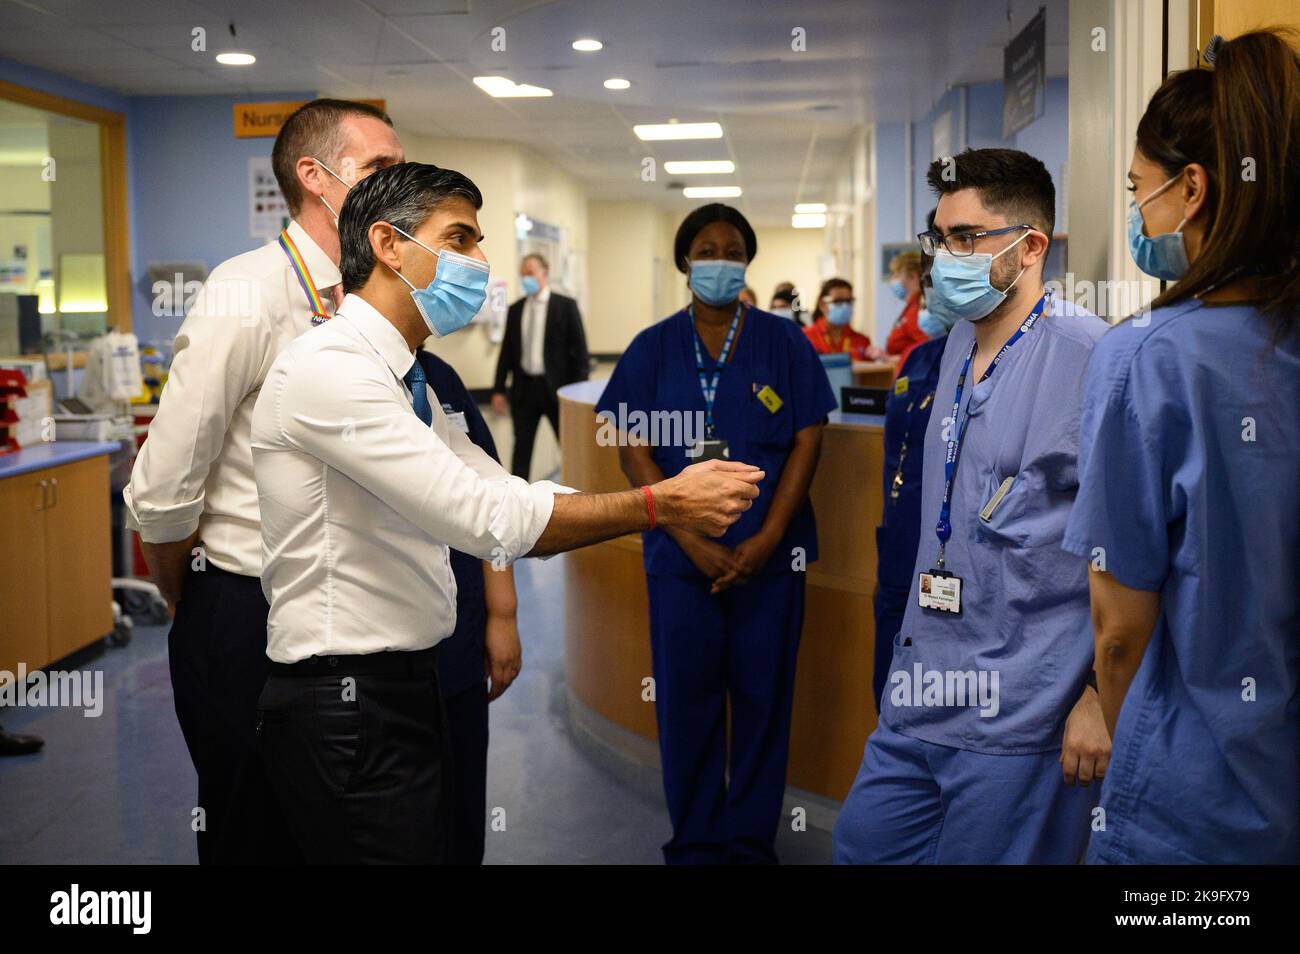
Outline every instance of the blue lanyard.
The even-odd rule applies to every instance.
[[[945,462],[945,487],[936,532],[940,543],[936,568],[943,569],[946,543],[951,536],[950,516],[952,491],[961,447],[970,418],[969,407],[965,419],[958,418],[966,378],[976,350],[977,342],[972,343],[958,377],[952,412],[953,436],[948,440]],[[1049,300],[1049,295],[1045,293],[1028,316],[997,353],[981,378],[981,382],[989,378],[1010,348],[1031,329],[1044,312]]]
[[[693,306],[688,308],[688,314],[691,320],[698,375],[706,409],[705,431],[707,439],[713,439],[714,434],[713,415],[713,408],[722,367],[726,364],[729,352],[737,332],[743,306],[738,304],[718,359],[715,364],[712,380],[708,379],[705,370],[699,335],[694,326]]]

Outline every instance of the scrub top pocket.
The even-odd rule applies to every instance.
[[[1024,548],[1031,546],[1030,536],[1024,518],[1029,488],[1023,475],[1000,475],[995,473],[988,473],[982,483],[982,489],[974,516],[972,538],[974,542],[1000,544]],[[1012,483],[1004,492],[1000,489],[1008,476],[1012,477]]]
[[[767,408],[754,393],[748,400],[745,415],[747,440],[752,446],[783,451],[787,451],[793,442],[791,409],[785,404],[774,413]]]

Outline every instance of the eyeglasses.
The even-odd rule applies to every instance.
[[[935,255],[941,246],[956,258],[974,254],[976,241],[982,237],[999,235],[1021,230],[1033,230],[1033,226],[1022,224],[993,230],[973,232],[959,232],[943,236],[932,230],[919,233],[917,237],[925,254],[931,256]]]

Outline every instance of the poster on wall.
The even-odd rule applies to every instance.
[[[1004,49],[1003,91],[1004,95],[1003,120],[1003,138],[1008,139],[1043,115],[1045,111],[1045,8],[1040,8],[1032,20]]]
[[[273,170],[270,156],[255,156],[249,158],[248,171],[250,237],[266,241],[274,239],[289,221],[290,215],[287,204],[280,191]]]

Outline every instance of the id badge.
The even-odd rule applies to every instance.
[[[462,432],[468,434],[469,428],[465,412],[461,411],[451,411],[444,408],[445,413],[452,425]]]
[[[714,459],[729,460],[729,449],[728,442],[724,440],[709,440],[705,439],[696,442],[686,448],[685,455],[696,463]]]
[[[961,614],[961,578],[943,570],[933,569],[927,573],[919,573],[918,602],[920,607],[954,614]]]

